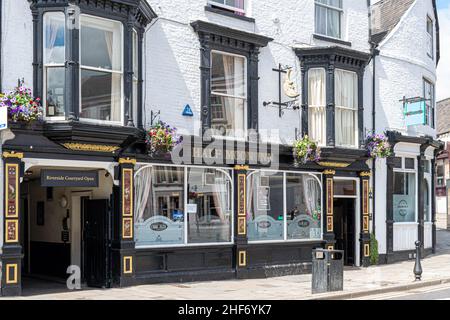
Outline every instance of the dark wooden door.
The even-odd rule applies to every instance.
[[[350,199],[343,198],[339,199],[334,199],[334,229],[336,241],[336,250],[344,250],[344,255],[345,265],[349,265],[351,266],[355,265],[355,199]]]
[[[88,286],[104,288],[109,287],[110,282],[109,271],[109,246],[110,242],[109,231],[109,200],[91,200],[87,199],[83,201],[83,265],[84,277]]]

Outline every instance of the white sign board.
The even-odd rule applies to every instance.
[[[7,107],[0,107],[0,130],[4,130],[8,128],[8,120],[7,111],[8,111]]]
[[[187,204],[187,212],[190,213],[197,213],[197,204]]]

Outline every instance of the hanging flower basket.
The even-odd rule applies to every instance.
[[[161,121],[159,121],[149,129],[146,133],[146,142],[149,155],[154,156],[161,156],[169,154],[173,149],[177,145],[181,142],[181,138],[176,133],[178,130]]]
[[[309,162],[316,162],[320,161],[321,157],[321,151],[316,142],[312,141],[308,136],[304,136],[304,137],[298,140],[294,141],[293,147],[294,157],[296,164],[305,164]]]
[[[374,134],[369,134],[366,139],[366,149],[369,157],[373,159],[382,158],[386,158],[392,155],[392,150],[387,138],[386,135],[382,134],[378,134],[372,133]]]
[[[8,107],[8,120],[13,123],[20,123],[29,124],[38,121],[42,120],[43,111],[40,102],[40,98],[35,98],[32,96],[31,89],[25,87],[22,85],[17,87],[12,91],[8,93],[4,94],[0,94],[0,107]]]

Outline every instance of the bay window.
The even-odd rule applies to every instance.
[[[247,218],[248,240],[253,242],[270,241],[287,241],[320,240],[322,236],[322,212],[321,208],[322,190],[319,176],[314,174],[287,172],[276,173],[267,171],[254,171],[247,176]]]
[[[120,22],[82,15],[81,20],[80,45],[81,58],[80,75],[81,101],[80,118],[95,120],[100,120],[114,122],[123,122],[123,101],[122,97],[123,87],[123,61],[122,57],[123,37],[122,26]]]
[[[64,117],[65,113],[64,90],[65,92],[65,15],[61,12],[49,12],[44,14],[43,31],[44,29],[43,58],[43,69],[44,78],[43,99],[45,106],[45,116],[54,118],[59,117]]]
[[[309,137],[320,145],[326,145],[326,80],[325,69],[321,68],[313,68],[308,71],[308,90],[309,120],[308,118],[309,126]]]
[[[233,185],[230,170],[189,167],[159,166],[142,165],[137,168],[135,175],[135,236],[136,246],[163,246],[231,243],[232,239]]]
[[[342,4],[342,0],[315,0],[315,32],[318,34],[334,38],[341,38],[341,29],[343,8]]]
[[[246,118],[247,111],[246,68],[246,61],[245,57],[214,51],[211,54],[211,127],[215,134],[224,136],[241,137],[245,135],[247,119]]]
[[[336,106],[335,117],[336,143],[337,146],[350,147],[358,147],[358,78],[356,73],[344,70],[336,69],[335,74],[335,102]]]

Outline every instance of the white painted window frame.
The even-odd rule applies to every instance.
[[[317,7],[318,6],[332,10],[338,11],[340,16],[339,31],[339,37],[333,37],[326,34],[318,33],[317,22],[315,18],[315,24],[314,26],[315,30],[314,32],[319,35],[332,39],[336,39],[341,40],[343,39],[343,14],[344,16],[343,1],[345,0],[341,0],[341,7],[338,7],[325,4],[319,2],[315,0],[315,11]],[[328,21],[328,20],[329,19],[325,20]]]
[[[218,0],[208,0],[208,4],[214,6],[219,7],[224,9],[241,13],[245,15],[246,13],[246,9],[247,1],[249,0],[244,0],[244,9],[228,5],[227,4],[218,2]]]

